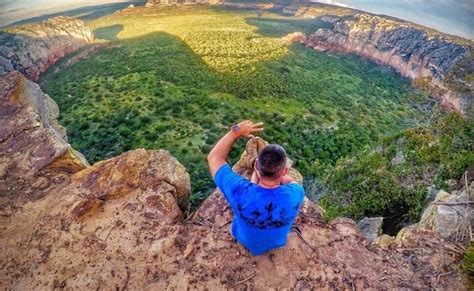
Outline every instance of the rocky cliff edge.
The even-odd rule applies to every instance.
[[[383,247],[367,241],[353,220],[342,218],[326,223],[322,215],[324,210],[307,200],[285,246],[258,257],[251,256],[246,249],[232,239],[230,232],[231,212],[220,193],[216,190],[193,215],[185,217],[190,189],[190,179],[184,167],[166,151],[137,149],[89,166],[82,157],[68,145],[60,128],[54,119],[57,114],[57,106],[32,82],[27,80],[17,71],[0,77],[1,88],[9,88],[1,94],[0,183],[1,187],[0,230],[1,289],[147,289],[190,288],[205,289],[242,288],[349,289],[353,290],[407,288],[419,289],[440,288],[462,291],[466,285],[458,266],[463,250],[458,244],[444,239],[436,230],[419,225],[406,230],[398,237],[383,241]],[[265,143],[260,140],[251,140],[234,170],[244,175],[251,175],[251,162]],[[297,171],[293,168],[292,173],[299,179]]]

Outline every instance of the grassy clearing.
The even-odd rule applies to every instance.
[[[67,128],[70,142],[92,162],[113,156],[134,148],[167,149],[185,165],[192,177],[192,204],[197,206],[214,186],[207,171],[205,157],[213,145],[232,123],[244,119],[260,120],[267,124],[263,138],[285,146],[298,167],[306,177],[319,178],[339,160],[358,153],[379,142],[381,138],[417,123],[424,115],[405,99],[407,95],[417,95],[407,81],[392,71],[356,57],[320,53],[298,45],[288,45],[281,41],[282,36],[295,31],[313,31],[321,24],[314,20],[297,20],[270,13],[230,11],[202,6],[187,6],[137,10],[100,18],[89,23],[101,38],[114,42],[117,46],[101,50],[87,58],[54,74],[54,66],[41,79],[41,87],[55,99],[61,110],[61,123]],[[231,159],[235,159],[241,150],[235,150]]]

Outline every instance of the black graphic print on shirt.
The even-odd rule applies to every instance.
[[[292,222],[294,217],[287,215],[288,211],[284,208],[280,208],[272,202],[270,202],[265,205],[263,209],[258,208],[254,208],[250,206],[245,208],[240,204],[237,205],[238,215],[247,223],[253,226],[261,229],[276,228],[282,227],[287,225]],[[294,209],[298,209],[299,203],[292,208]]]

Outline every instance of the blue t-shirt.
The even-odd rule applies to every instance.
[[[286,245],[287,236],[298,213],[304,197],[304,190],[298,183],[290,183],[271,189],[264,188],[233,172],[228,164],[224,164],[217,171],[214,178],[216,184],[229,203],[233,211],[234,215],[232,226],[232,234],[235,239],[249,250],[254,255],[260,255],[272,249]]]

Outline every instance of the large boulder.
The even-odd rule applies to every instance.
[[[94,41],[94,36],[92,30],[84,25],[83,21],[69,17],[63,16],[58,16],[39,23],[20,26],[5,30],[0,32],[0,75],[16,70],[21,72],[30,79],[37,80],[40,74],[46,70],[51,65],[65,55]]]
[[[382,229],[383,217],[373,217],[371,218],[365,217],[357,223],[358,226],[365,238],[370,242],[372,242],[378,237],[382,234]]]
[[[4,263],[0,277],[0,286],[7,288],[32,289],[48,289],[68,287],[75,289],[103,288],[107,289],[130,284],[131,288],[135,289],[143,286],[155,276],[157,263],[172,266],[172,262],[181,252],[178,240],[184,242],[176,232],[184,231],[175,227],[175,223],[184,219],[183,209],[179,207],[179,203],[186,205],[190,189],[190,179],[184,167],[165,150],[151,151],[138,149],[93,165],[76,173],[66,181],[49,189],[42,198],[24,204],[9,217],[0,216],[2,227],[0,231],[1,259]],[[147,269],[153,270],[153,274],[145,273]],[[34,280],[28,274],[34,275]]]
[[[123,207],[135,213],[140,213],[144,218],[169,223],[175,222],[183,218],[183,213],[180,209],[186,209],[190,190],[190,179],[184,167],[166,151],[162,150],[154,151],[149,151],[142,149],[127,152],[119,156],[96,164],[73,175],[69,184],[60,191],[64,196],[78,194],[82,199],[76,203],[71,212],[75,219],[79,220],[96,212],[101,206],[106,205],[111,201],[124,201]]]
[[[433,230],[437,232],[443,237],[462,241],[465,240],[470,239],[468,236],[471,225],[471,219],[473,215],[473,210],[469,203],[469,194],[467,190],[456,193],[450,194],[444,191],[439,191],[436,196],[435,200],[425,209],[418,225],[420,227]]]

